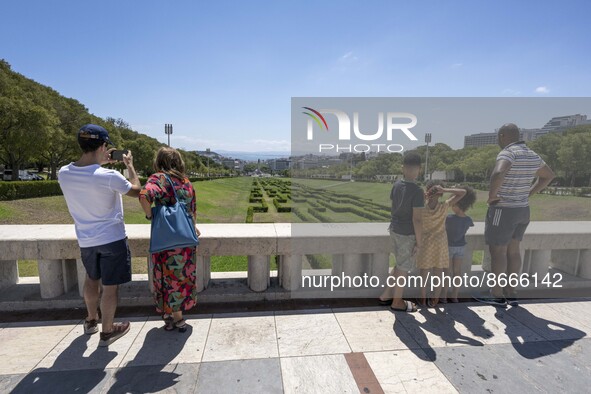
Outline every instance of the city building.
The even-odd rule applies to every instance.
[[[289,159],[272,159],[267,161],[268,164],[270,169],[275,172],[278,171],[282,171],[286,170],[290,168],[291,162]]]
[[[569,128],[581,125],[591,125],[591,120],[587,119],[587,115],[576,114],[572,115],[554,117],[547,122],[542,128],[536,128],[530,129],[520,128],[520,139],[527,141],[534,141],[541,136],[551,132],[563,132]],[[469,135],[464,137],[464,147],[481,147],[481,146],[497,144],[497,136],[498,128],[492,133],[481,133]]]
[[[487,133],[481,133],[469,135],[464,137],[464,147],[480,147],[484,146],[498,143],[497,134],[496,132],[491,132]]]

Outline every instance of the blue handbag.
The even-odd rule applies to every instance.
[[[199,243],[192,217],[187,211],[186,205],[180,202],[171,179],[167,174],[163,174],[172,187],[176,203],[170,206],[162,205],[157,205],[152,208],[151,235],[150,242],[150,252],[152,253],[180,248],[197,246]]]

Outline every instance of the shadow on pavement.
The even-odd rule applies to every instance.
[[[87,357],[83,356],[90,338],[88,335],[81,335],[72,342],[56,359],[53,365],[49,368],[37,368],[25,376],[10,393],[41,393],[45,394],[52,393],[87,393],[91,391],[104,380],[107,374],[105,367],[116,357],[117,353],[109,351],[108,348],[98,348]],[[86,367],[89,369],[79,369]]]
[[[114,374],[113,381],[108,393],[149,393],[167,390],[179,383],[177,379],[183,375],[176,372],[176,365],[168,365],[180,354],[192,332],[192,327],[188,325],[187,331],[183,333],[177,332],[167,332],[162,328],[153,328],[147,333],[142,347],[134,358]]]
[[[516,351],[523,357],[529,359],[534,359],[557,353],[570,346],[587,334],[583,331],[567,325],[538,317],[523,307],[516,307],[509,310],[508,315],[530,328],[539,335],[551,342],[524,342],[520,340],[521,332],[513,326],[507,326],[505,331]],[[497,311],[494,316],[501,321],[500,312]]]

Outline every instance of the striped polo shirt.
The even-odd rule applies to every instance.
[[[508,145],[499,153],[496,160],[506,160],[512,163],[510,168],[497,195],[501,198],[496,206],[501,207],[527,207],[529,203],[529,192],[536,173],[545,163],[539,155],[525,145],[524,141],[519,141]]]

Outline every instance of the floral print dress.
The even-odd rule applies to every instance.
[[[175,312],[190,310],[196,303],[196,282],[195,247],[186,247],[152,253],[151,257],[153,274],[154,294],[157,312],[169,315]],[[175,201],[174,193],[164,174],[156,173],[149,177],[146,184],[140,193],[140,199],[145,198],[148,202],[158,205],[173,205]],[[187,211],[195,217],[196,213],[196,202],[194,189],[187,177],[181,181],[170,175],[180,202],[187,206]]]

